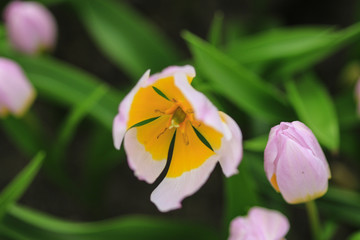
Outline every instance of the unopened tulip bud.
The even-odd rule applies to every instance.
[[[4,17],[9,38],[10,38],[11,43],[16,50],[31,55],[38,53],[44,50],[52,49],[55,45],[57,30],[55,20],[51,13],[46,8],[40,4],[35,2],[31,2],[13,1],[8,4],[4,12]]]
[[[328,180],[331,176],[329,167],[324,154],[316,138],[310,129],[302,123],[298,121],[291,122],[293,123],[283,122],[272,128],[269,137],[264,156],[265,161],[264,165],[267,178],[275,189],[282,194],[283,198],[289,203],[295,204],[309,201],[322,196],[326,193],[328,186]]]
[[[11,60],[3,58],[0,58],[0,117],[8,114],[9,112],[17,116],[23,115],[32,103],[35,97],[35,93],[34,89],[24,74],[22,70],[19,65]]]
[[[254,207],[249,210],[248,216],[244,217],[238,217],[234,219],[231,223],[230,228],[230,235],[229,240],[279,240],[283,239],[289,230],[290,226],[287,218],[282,214],[280,212],[259,207]]]

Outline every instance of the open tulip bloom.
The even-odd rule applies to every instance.
[[[35,91],[18,64],[9,59],[0,58],[0,117],[6,115],[10,112],[16,116],[20,116],[24,114],[33,101],[35,97]]]
[[[167,211],[180,208],[182,199],[193,194],[205,183],[216,164],[219,161],[225,175],[230,176],[237,173],[237,169],[242,157],[242,134],[236,122],[223,112],[219,112],[216,108],[204,95],[193,88],[190,84],[195,75],[195,69],[191,66],[173,66],[167,68],[160,73],[149,76],[149,70],[144,74],[136,85],[120,104],[118,113],[113,122],[113,137],[115,147],[119,150],[124,137],[124,145],[129,165],[139,179],[152,184],[165,168],[169,153],[171,161],[166,177],[153,192],[151,198],[160,211]]]
[[[330,169],[324,154],[316,138],[310,129],[297,120],[291,123],[283,122],[271,129],[264,157],[265,158],[264,165],[266,174],[268,179],[276,191],[280,192],[286,201],[293,204],[307,202],[322,196],[326,193],[328,186],[328,180],[331,176]]]
[[[289,230],[290,226],[287,218],[282,214],[280,212],[259,207],[254,207],[249,210],[248,216],[244,217],[238,217],[233,220],[230,225],[230,235],[229,240],[279,240],[283,239]]]

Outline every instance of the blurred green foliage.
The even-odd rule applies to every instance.
[[[266,144],[269,127],[284,121],[301,120],[311,128],[323,147],[331,152],[327,158],[337,162],[336,154],[352,159],[355,175],[359,176],[359,119],[356,115],[356,107],[353,95],[353,85],[341,85],[341,90],[331,94],[323,81],[315,73],[315,66],[339,50],[360,41],[360,23],[341,30],[326,26],[275,28],[254,34],[245,33],[241,36],[231,32],[226,35],[237,36],[227,43],[223,37],[226,25],[226,17],[217,12],[210,28],[207,41],[186,30],[182,35],[192,55],[187,60],[171,40],[157,27],[125,3],[108,0],[75,1],[59,0],[40,0],[45,4],[67,4],[72,7],[102,53],[134,82],[148,69],[156,72],[169,65],[175,65],[183,62],[195,64],[199,83],[207,95],[221,105],[231,103],[234,108],[228,113],[245,118],[239,120],[249,124],[240,126],[246,133],[244,158],[237,175],[224,180],[224,228],[217,229],[197,223],[149,216],[122,216],[117,219],[86,223],[78,223],[62,220],[20,205],[16,203],[37,173],[45,156],[41,151],[18,176],[5,188],[0,196],[0,237],[7,239],[168,239],[214,239],[227,237],[229,221],[236,216],[245,214],[250,207],[256,205],[275,208],[287,213],[290,207],[286,205],[279,195],[274,193],[264,174],[262,153]],[[21,65],[38,92],[39,97],[57,107],[62,106],[69,111],[57,133],[56,139],[50,139],[41,129],[42,124],[35,112],[30,112],[24,119],[9,118],[1,120],[1,127],[21,152],[30,157],[43,149],[48,153],[45,163],[45,168],[55,181],[64,186],[73,186],[66,191],[76,192],[78,188],[67,175],[63,166],[66,160],[66,150],[81,122],[88,118],[95,120],[91,129],[87,161],[84,165],[85,176],[91,187],[80,192],[84,198],[96,199],[108,170],[118,163],[114,159],[122,154],[113,151],[110,133],[118,105],[127,92],[123,90],[118,90],[85,71],[50,56],[27,57],[13,51],[7,42],[5,29],[0,25],[0,55],[13,59]],[[360,229],[360,195],[357,188],[348,190],[330,185],[329,192],[319,202],[320,214],[332,221],[325,225],[323,239],[332,239],[341,224]],[[255,124],[262,124],[264,131],[260,136],[248,130]],[[358,233],[351,236],[350,240],[360,239]]]

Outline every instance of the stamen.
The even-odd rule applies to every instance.
[[[159,138],[159,137],[165,133],[168,128],[165,128],[157,137],[158,140]]]
[[[155,113],[158,113],[165,114],[165,112],[158,109],[155,109]]]
[[[187,134],[186,133],[182,133],[183,138],[185,145],[189,145],[189,139]]]

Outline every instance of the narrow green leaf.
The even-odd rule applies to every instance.
[[[268,135],[265,135],[257,137],[244,141],[244,150],[252,151],[257,152],[264,152],[268,139]]]
[[[349,240],[360,240],[360,231],[358,232],[357,232],[351,235],[348,239]]]
[[[325,216],[326,215],[328,219],[332,219],[338,222],[340,221],[348,224],[355,227],[360,228],[360,209],[358,208],[351,207],[342,205],[339,205],[339,203],[333,203],[322,201],[318,206],[321,212],[323,212]]]
[[[159,93],[159,95],[167,100],[169,100],[169,98],[160,90],[154,86],[151,87],[155,90],[155,91],[158,95]]]
[[[5,240],[28,240],[30,239],[18,233],[17,232],[16,230],[12,230],[5,227],[1,225],[0,226],[0,239]]]
[[[234,60],[221,52],[214,47],[189,32],[185,32],[183,36],[187,41],[191,51],[195,58],[195,61],[201,71],[213,85],[214,89],[227,98],[239,107],[251,115],[263,119],[268,122],[277,122],[291,118],[292,112],[280,92],[271,85],[261,80],[257,75],[240,65]]]
[[[286,84],[287,93],[290,100],[301,121],[302,121],[313,131],[315,135],[322,144],[332,150],[336,151],[339,147],[339,129],[337,117],[333,103],[325,87],[316,80],[314,76],[309,75],[302,77],[301,81],[296,82],[292,81],[288,81]]]
[[[309,68],[323,59],[324,59],[348,44],[357,42],[360,38],[360,23],[357,23],[345,29],[332,34],[329,37],[328,43],[323,45],[316,49],[311,52],[302,55],[292,59],[291,61],[289,60],[282,62],[276,70],[274,74],[274,78],[280,79],[284,79],[284,76],[290,76],[296,73],[304,70]]]
[[[239,173],[229,178],[225,178],[225,222],[224,231],[228,234],[229,225],[231,220],[238,216],[242,216],[246,215],[248,210],[252,207],[261,204],[258,196],[258,192],[255,185],[255,180],[254,176],[250,172],[250,162],[258,160],[256,156],[251,154],[245,154],[242,162],[239,167]]]
[[[139,127],[147,124],[159,118],[160,117],[152,117],[154,118],[150,118],[137,123],[133,125],[128,129],[130,129],[134,127]]]
[[[217,47],[220,45],[222,38],[221,40],[222,34],[222,28],[224,17],[223,13],[219,11],[218,11],[216,12],[215,12],[213,20],[211,24],[210,29],[208,36],[208,39],[211,44]]]
[[[197,136],[202,143],[212,151],[214,151],[210,144],[204,136],[193,126],[192,126]]]
[[[39,152],[33,159],[15,178],[0,194],[0,219],[4,215],[7,209],[15,202],[20,198],[30,184],[40,168],[43,160],[45,157],[45,152]]]
[[[329,240],[333,239],[333,238],[335,234],[338,229],[339,226],[335,223],[330,221],[328,221],[323,224],[323,225],[320,238],[322,240]]]
[[[335,98],[335,103],[337,114],[338,112],[339,122],[340,126],[345,129],[350,129],[354,127],[358,124],[359,120],[359,116],[357,114],[356,107],[356,101],[354,95],[354,90],[355,89],[351,88],[341,93],[337,96]]]
[[[19,150],[20,149],[26,154],[30,156],[34,156],[38,151],[40,149],[45,149],[45,142],[43,134],[39,125],[38,120],[32,112],[28,112],[24,117],[20,119],[10,116],[0,120],[2,129],[17,146]]]
[[[253,36],[244,37],[235,42],[232,42],[227,48],[226,52],[242,64],[257,64],[277,60],[287,60],[290,58],[294,58],[308,54],[328,44],[334,39],[329,28],[321,27],[299,27],[295,28],[288,28],[272,29],[268,31],[262,32]]]
[[[80,102],[75,105],[73,109],[69,114],[65,120],[61,128],[60,129],[58,138],[55,144],[55,148],[53,150],[55,154],[52,155],[60,157],[65,151],[67,145],[72,138],[75,133],[77,126],[99,100],[99,99],[103,97],[108,90],[105,85],[101,85],[95,89],[87,98]]]
[[[177,62],[179,58],[175,49],[172,45],[155,26],[151,24],[148,20],[144,19],[137,13],[123,2],[115,1],[94,0],[90,1],[86,0],[80,0],[76,1],[71,1],[80,15],[81,19],[91,35],[97,43],[101,50],[122,69],[136,80],[149,68],[156,72],[171,64]]]
[[[140,240],[144,239],[155,240],[163,240],[171,238],[176,240],[191,239],[207,239],[212,240],[219,239],[219,234],[212,229],[196,223],[186,222],[154,217],[138,216],[130,216],[109,220],[83,223],[66,221],[20,206],[14,205],[9,209],[8,213],[4,219],[3,224],[6,228],[14,231],[18,234],[25,236],[30,239],[43,240],[96,240],[103,239],[110,240],[127,239]]]
[[[100,85],[84,100],[76,104],[65,120],[61,128],[60,129],[58,137],[54,144],[51,154],[46,163],[47,170],[51,171],[51,176],[54,180],[59,181],[70,183],[70,181],[65,173],[63,160],[66,152],[67,147],[74,135],[76,131],[78,125],[86,116],[93,107],[108,91],[107,87],[104,85]],[[63,185],[69,185],[68,183]]]

